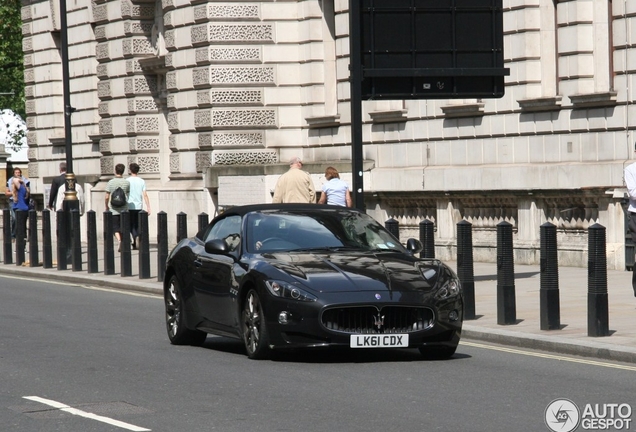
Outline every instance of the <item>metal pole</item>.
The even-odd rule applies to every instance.
[[[353,206],[360,210],[364,210],[363,159],[362,118],[362,69],[361,24],[360,0],[351,0],[349,3],[349,11],[350,69],[351,112],[352,166],[353,200]]]

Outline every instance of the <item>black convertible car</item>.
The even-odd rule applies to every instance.
[[[217,217],[195,237],[183,240],[169,253],[164,281],[164,294],[167,330],[171,343],[201,345],[208,333],[242,339],[249,357],[255,359],[266,358],[271,350],[343,346],[355,349],[416,348],[428,358],[448,358],[454,354],[460,339],[463,316],[463,298],[460,283],[454,272],[439,260],[418,258],[413,255],[423,248],[419,240],[409,239],[404,247],[381,225],[369,216],[356,210],[339,207],[304,204],[279,204],[234,207]]]

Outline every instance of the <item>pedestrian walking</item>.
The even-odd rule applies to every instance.
[[[636,161],[626,167],[624,170],[624,179],[627,189],[629,197],[628,216],[629,214],[628,224],[629,232],[633,242],[636,246]],[[636,258],[634,261],[632,279],[632,287],[636,297]],[[634,154],[636,155],[636,144],[635,142]]]
[[[7,185],[5,193],[9,201],[11,232],[12,239],[15,239],[16,225],[16,221],[14,201],[14,180],[18,179],[20,183],[24,185],[26,189],[26,194],[27,210],[28,212],[28,201],[30,194],[30,183],[29,179],[23,176],[21,169],[17,167],[13,169],[13,176],[7,181]]]
[[[120,163],[115,166],[115,178],[109,180],[106,187],[105,202],[105,206],[113,215],[113,229],[114,235],[118,243],[118,251],[121,251],[121,213],[128,211],[128,197],[130,190],[130,184],[123,176],[126,166]]]
[[[47,206],[49,210],[54,211],[62,208],[56,206],[59,190],[61,187],[65,191],[67,165],[66,162],[60,162],[59,167],[60,175],[55,177],[52,181],[50,191],[48,206]]]
[[[298,157],[293,157],[290,161],[290,169],[278,179],[275,189],[273,199],[273,203],[315,203],[315,189],[310,175],[306,172],[302,170],[303,165],[302,160]]]
[[[130,191],[128,197],[128,209],[130,216],[130,231],[132,238],[132,249],[138,249],[140,245],[139,230],[139,214],[143,209],[143,205],[145,201],[146,210],[149,216],[151,214],[151,210],[149,198],[146,189],[145,181],[140,177],[138,175],[140,168],[137,163],[131,163],[129,166],[129,172],[130,176],[127,179],[130,185]]]

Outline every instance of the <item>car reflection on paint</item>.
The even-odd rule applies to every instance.
[[[341,347],[361,349],[417,348],[427,358],[449,358],[454,354],[460,339],[463,314],[463,295],[458,278],[448,266],[436,259],[421,259],[413,256],[423,248],[419,240],[409,239],[404,247],[384,227],[369,216],[354,209],[306,204],[271,204],[230,208],[212,221],[194,237],[182,240],[169,254],[164,280],[164,299],[168,336],[172,344],[201,345],[208,333],[241,339],[250,358],[257,359],[267,358],[272,350]]]

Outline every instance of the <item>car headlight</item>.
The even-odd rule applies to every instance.
[[[442,300],[457,296],[461,290],[459,281],[456,279],[449,279],[434,296],[439,300]]]
[[[267,287],[271,294],[277,297],[294,300],[301,301],[306,301],[310,302],[318,300],[315,296],[298,287],[285,282],[279,281],[266,281],[265,283]]]

